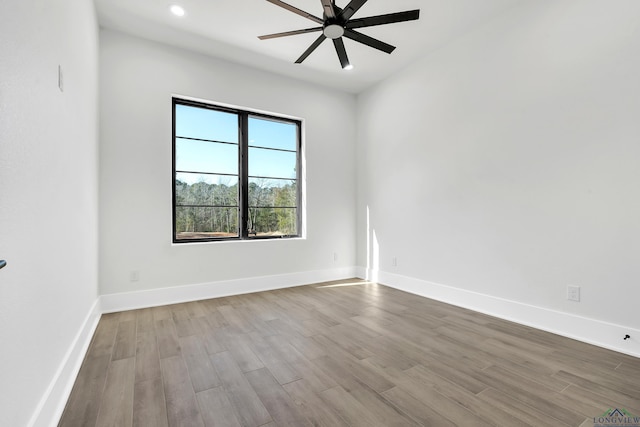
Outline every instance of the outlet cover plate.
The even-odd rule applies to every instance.
[[[578,286],[568,286],[567,289],[567,299],[571,301],[579,302],[580,300],[580,287]]]

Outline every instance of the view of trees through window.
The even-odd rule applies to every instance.
[[[196,241],[222,239],[285,237],[299,236],[299,166],[300,122],[174,99],[174,242]]]

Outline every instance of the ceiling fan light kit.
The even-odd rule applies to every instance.
[[[341,25],[335,24],[330,24],[326,26],[325,26],[323,30],[323,33],[327,38],[334,39],[342,37],[344,34],[344,29]]]
[[[326,39],[332,40],[342,68],[348,70],[353,68],[349,61],[342,37],[345,37],[389,54],[393,51],[396,47],[354,30],[354,29],[414,20],[419,19],[419,10],[414,10],[355,19],[350,18],[369,0],[351,0],[348,5],[343,8],[336,6],[334,0],[320,0],[323,8],[323,18],[318,17],[279,0],[267,0],[267,1],[315,22],[322,26],[259,36],[259,39],[263,40],[321,31],[322,33],[311,45],[294,63],[301,63]]]

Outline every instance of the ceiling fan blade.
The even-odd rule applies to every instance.
[[[269,2],[288,10],[296,14],[309,19],[319,24],[324,24],[323,20],[317,17],[299,9],[282,1],[278,0],[266,0]]]
[[[350,19],[367,1],[368,0],[352,0],[342,11],[338,17],[346,21]]]
[[[326,38],[325,34],[321,34],[312,44],[295,62],[296,63],[302,63]]]
[[[407,21],[415,20],[419,19],[420,10],[413,10],[409,11],[387,14],[350,20],[345,27],[350,29],[374,26]]]
[[[324,9],[324,13],[328,19],[335,19],[336,15],[334,7],[334,1],[332,0],[321,0]]]
[[[350,39],[382,51],[389,54],[395,50],[395,46],[390,45],[386,43],[361,33],[349,29],[345,29],[344,36]]]
[[[308,33],[313,32],[322,31],[322,27],[313,27],[315,28],[310,28],[304,29],[285,32],[277,33],[266,35],[258,36],[259,40],[264,40],[269,39],[289,36]]]
[[[334,39],[333,38],[333,42],[338,56],[341,64],[342,68],[345,69],[350,65],[344,44],[344,43],[341,37],[338,38]]]

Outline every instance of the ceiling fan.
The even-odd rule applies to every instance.
[[[355,41],[390,54],[396,47],[356,31],[354,29],[400,22],[415,20],[419,18],[419,10],[414,10],[355,19],[350,18],[369,0],[351,0],[344,9],[336,6],[334,0],[320,0],[323,7],[323,18],[320,18],[279,0],[267,0],[267,1],[315,22],[322,26],[259,36],[259,39],[263,40],[321,31],[323,32],[311,45],[294,63],[301,63],[327,38],[332,39],[334,46],[343,69],[352,69],[348,58],[342,37],[346,37]]]

